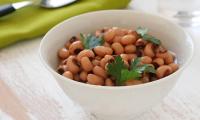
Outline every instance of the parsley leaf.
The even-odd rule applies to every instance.
[[[118,57],[115,57],[115,59],[113,63],[109,63],[107,67],[108,68],[107,71],[109,74],[113,76],[116,80],[116,84],[119,85],[121,84],[120,80],[121,76],[121,71],[124,69],[126,69],[125,65],[121,57],[120,56],[116,56]]]
[[[153,67],[147,64],[142,65],[138,66],[135,70],[139,73],[144,73],[142,72],[151,73],[155,73],[156,71]]]
[[[136,69],[136,67],[140,64],[141,58],[138,57],[134,59],[131,64],[130,69]]]
[[[148,30],[147,28],[140,27],[139,26],[136,30],[137,33],[141,35],[141,37],[145,40],[153,43],[157,45],[160,45],[161,43],[161,41],[160,40],[156,38],[151,35],[147,34]]]
[[[81,40],[83,43],[85,49],[91,49],[97,46],[99,46],[103,44],[104,42],[103,37],[97,37],[91,34],[85,35],[81,33],[80,34]]]
[[[108,64],[107,71],[107,73],[114,77],[116,79],[115,82],[116,85],[122,85],[128,80],[134,79],[136,80],[140,80],[141,76],[142,78],[142,73],[146,72],[149,73],[154,73],[156,72],[154,68],[151,66],[147,64],[143,64],[143,65],[140,64],[141,58],[137,58],[133,61],[132,61],[131,65],[130,70],[126,67],[121,57],[119,56],[115,57],[115,58],[114,62]]]
[[[147,28],[142,27],[138,27],[136,31],[136,32],[142,36],[146,34],[147,34],[148,30]]]
[[[157,45],[160,45],[161,44],[160,40],[150,35],[146,34],[145,33],[142,37],[144,40],[149,41]]]
[[[129,71],[128,69],[123,69],[121,72],[120,84],[122,84],[126,81],[132,79],[136,79],[136,80],[140,78],[141,76],[142,75],[138,72],[134,70]]]

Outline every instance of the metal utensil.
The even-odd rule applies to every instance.
[[[31,5],[38,5],[42,7],[49,8],[55,8],[62,7],[66,5],[70,4],[78,0],[28,0],[30,1],[25,1],[9,4],[7,4],[0,6],[0,17],[3,16],[7,15],[17,10],[18,9]]]

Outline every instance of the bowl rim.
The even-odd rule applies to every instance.
[[[40,43],[39,48],[39,55],[43,65],[44,65],[46,69],[59,78],[62,78],[58,80],[62,80],[65,82],[71,82],[71,83],[79,86],[92,88],[96,89],[115,90],[120,90],[125,89],[136,88],[147,87],[153,85],[158,84],[161,82],[163,82],[173,77],[177,74],[181,72],[190,64],[194,54],[194,42],[191,36],[182,28],[178,25],[174,23],[165,17],[161,16],[161,15],[144,12],[139,11],[127,10],[102,10],[98,11],[90,12],[78,15],[65,20],[59,23],[53,27],[45,34]],[[52,31],[65,23],[86,15],[94,15],[100,13],[102,13],[109,14],[113,12],[130,12],[134,14],[138,14],[145,15],[158,18],[164,20],[164,21],[169,23],[174,26],[185,34],[187,39],[190,41],[191,45],[191,50],[190,55],[188,59],[183,65],[183,66],[173,73],[165,77],[158,80],[142,84],[137,85],[123,86],[104,86],[94,85],[78,82],[65,77],[59,74],[47,64],[43,57],[42,52],[42,48],[47,37]],[[56,79],[55,76],[54,78]]]

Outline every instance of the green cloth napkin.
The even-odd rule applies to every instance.
[[[92,11],[110,9],[114,9],[125,8],[130,1],[131,0],[79,0],[79,1],[71,5],[56,9],[49,9],[43,8],[36,6],[31,6],[20,9],[13,13],[7,16],[1,17],[0,18],[0,48],[7,46],[18,41],[25,40],[43,35],[44,34],[51,28],[58,23],[64,20],[73,16]],[[0,0],[0,5],[3,4],[17,2],[23,0]]]

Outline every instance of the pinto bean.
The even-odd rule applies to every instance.
[[[127,80],[125,83],[126,86],[132,85],[136,85],[144,83],[143,82],[139,80]]]
[[[171,53],[167,52],[163,53],[156,53],[156,57],[164,59],[164,62],[167,64],[173,63],[174,61],[174,57]]]
[[[145,56],[141,57],[141,63],[146,64],[150,64],[152,62],[152,58],[148,56]]]
[[[145,46],[144,51],[144,55],[151,57],[154,57],[155,55],[153,48],[154,47],[152,43],[149,43]]]
[[[126,45],[124,49],[125,53],[130,54],[131,53],[135,53],[136,51],[136,46],[131,44],[130,45]]]
[[[72,43],[69,47],[69,53],[72,54],[77,54],[82,50],[84,49],[83,45],[81,41],[76,41]]]
[[[79,74],[75,74],[74,77],[75,82],[76,81],[80,81],[80,77]]]
[[[77,56],[77,60],[80,61],[82,57],[94,58],[95,56],[95,55],[92,50],[84,49],[86,50],[81,51]]]
[[[111,43],[112,43],[112,41],[115,36],[115,31],[111,29],[109,30],[106,32],[105,32],[104,36],[103,36],[105,41]]]
[[[74,74],[78,73],[80,70],[79,66],[77,64],[76,57],[74,56],[69,56],[67,62],[67,64],[68,70]]]
[[[86,82],[87,81],[87,77],[88,73],[86,71],[82,71],[80,74],[80,79],[82,82]]]
[[[101,76],[99,77],[106,78],[107,77],[107,73],[106,72],[103,68],[99,66],[95,66],[93,69],[93,73],[96,75]]]
[[[59,68],[58,66],[57,71],[59,74],[63,74],[64,72],[68,70],[68,69],[67,65],[59,65]]]
[[[108,86],[114,86],[114,85],[113,81],[109,78],[108,77],[105,81],[105,85]]]
[[[59,50],[58,55],[61,59],[65,59],[68,58],[69,54],[70,55],[68,50],[65,48],[63,48]]]
[[[172,63],[168,65],[172,68],[173,73],[174,72],[177,71],[179,67],[178,64],[174,63]]]
[[[106,47],[110,47],[111,46],[108,42],[104,42],[103,46]]]
[[[113,40],[113,42],[119,42],[120,43],[122,36],[115,36]]]
[[[100,64],[101,67],[104,68],[105,68],[105,66],[109,61],[114,60],[114,57],[110,55],[106,55],[105,57],[101,59]]]
[[[116,42],[111,45],[111,46],[114,51],[116,55],[120,55],[120,54],[124,53],[124,49],[122,45],[119,43]]]
[[[133,35],[126,35],[122,37],[121,41],[120,41],[122,45],[129,45],[135,43],[136,39],[137,38]]]
[[[121,31],[123,30],[117,27],[113,27],[112,29],[115,33],[116,36],[121,36],[125,35],[124,31]]]
[[[156,58],[153,60],[153,63],[155,66],[159,66],[164,65],[164,60],[161,58]]]
[[[172,68],[171,67],[167,65],[163,65],[163,66],[158,67],[156,71],[156,75],[158,79],[162,78],[172,73]]]
[[[103,78],[98,76],[94,74],[88,74],[87,78],[87,82],[88,84],[97,85],[104,85],[104,81]]]
[[[164,60],[166,64],[170,64],[174,62],[174,57],[169,51],[168,53],[167,51],[166,56]]]
[[[63,73],[63,77],[64,76],[70,79],[73,79],[73,75],[72,72],[68,71],[66,71]]]
[[[100,65],[100,61],[96,59],[93,59],[92,62],[93,66],[97,66]]]
[[[84,71],[88,72],[92,70],[93,69],[93,65],[89,58],[87,57],[83,57],[82,56],[81,60],[80,64],[81,62],[81,67],[82,67]]]
[[[142,39],[143,38],[141,38],[137,40],[135,44],[137,46],[145,46],[147,43],[147,41]]]
[[[110,55],[114,52],[113,51],[111,48],[102,46],[98,46],[94,48],[94,51],[98,56],[103,57],[106,55]]]

